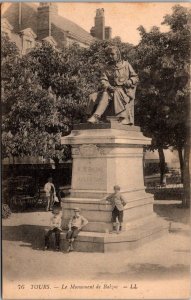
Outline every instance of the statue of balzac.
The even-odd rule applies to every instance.
[[[134,102],[135,96],[136,86],[138,82],[138,77],[134,70],[128,61],[122,60],[120,50],[115,46],[110,46],[106,48],[106,54],[108,58],[108,61],[102,72],[100,80],[101,85],[101,89],[99,92],[91,94],[89,97],[88,108],[88,112],[91,116],[88,120],[89,123],[99,123],[102,116],[108,107],[111,100],[113,102],[114,110],[114,114],[123,125],[134,125]]]

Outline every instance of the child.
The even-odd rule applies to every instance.
[[[50,228],[46,235],[45,236],[45,246],[44,250],[47,250],[49,247],[49,239],[53,232],[54,234],[55,232],[56,249],[56,251],[59,251],[60,249],[60,232],[62,231],[61,227],[62,219],[62,213],[60,208],[59,207],[55,207],[52,212],[53,215],[52,216],[50,222]]]
[[[67,252],[74,251],[73,244],[74,241],[77,237],[80,231],[84,226],[88,224],[88,220],[86,219],[81,215],[80,214],[80,209],[78,208],[74,208],[74,217],[73,215],[69,222],[68,227],[69,230],[68,230],[66,238],[69,240],[69,246],[67,250]]]
[[[46,211],[48,211],[52,210],[54,203],[54,199],[56,195],[55,187],[53,183],[52,182],[52,177],[49,177],[47,182],[44,187],[44,190],[46,194],[47,202],[47,206]]]
[[[112,215],[113,231],[119,233],[122,229],[123,217],[123,213],[124,207],[126,204],[126,202],[120,192],[120,187],[117,185],[115,185],[114,188],[114,193],[106,197],[105,200],[110,202],[112,206]],[[117,230],[116,221],[117,217],[120,225],[119,227],[119,231]]]

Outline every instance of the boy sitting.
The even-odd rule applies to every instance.
[[[105,198],[103,199],[111,203],[112,207],[112,218],[113,228],[113,232],[120,233],[118,232],[122,230],[123,217],[123,213],[124,207],[126,205],[126,201],[125,200],[121,194],[120,191],[120,187],[117,185],[115,185],[114,188],[114,193],[113,193]],[[118,229],[116,221],[117,221],[117,217],[120,225],[119,227],[119,231]]]
[[[69,230],[68,230],[66,238],[69,240],[69,246],[67,250],[67,252],[74,251],[73,245],[74,241],[77,237],[80,231],[84,226],[88,224],[88,220],[86,219],[81,215],[80,214],[80,209],[78,208],[74,208],[74,217],[73,215],[69,222],[68,227]]]
[[[62,218],[62,213],[60,208],[59,207],[55,207],[54,209],[53,207],[52,216],[50,222],[50,228],[46,235],[45,236],[45,245],[44,250],[45,250],[49,249],[49,239],[53,232],[54,233],[55,233],[56,251],[59,251],[60,249],[60,234],[62,230],[61,228]]]

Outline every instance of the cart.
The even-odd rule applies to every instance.
[[[8,183],[9,199],[10,207],[12,211],[15,210],[23,211],[29,208],[34,208],[37,204],[40,196],[39,191],[38,185],[36,183],[34,178],[30,176],[19,176],[15,177],[9,178]]]

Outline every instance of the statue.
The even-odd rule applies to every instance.
[[[99,123],[102,116],[108,107],[111,100],[113,102],[115,115],[118,119],[123,125],[134,125],[134,103],[136,87],[139,78],[128,61],[123,61],[121,58],[121,54],[119,50],[116,46],[109,46],[106,50],[108,57],[108,64],[104,69],[101,76],[101,91],[97,93],[92,94],[89,96],[88,111],[90,114],[94,113],[88,120],[89,123]]]

